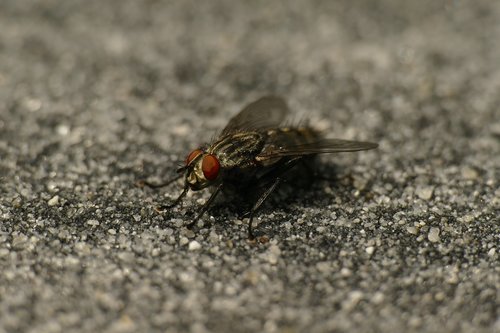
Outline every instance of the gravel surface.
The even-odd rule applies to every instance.
[[[402,1],[397,0],[249,2],[217,1],[39,1],[9,0],[0,2],[0,332],[468,332],[500,332],[500,188],[500,2],[487,0],[467,1]],[[191,220],[193,211],[208,198],[209,191],[188,194],[184,206],[159,215],[154,206],[170,202],[181,192],[181,182],[159,190],[137,188],[133,183],[143,177],[155,182],[171,178],[188,152],[213,136],[245,104],[265,94],[278,94],[287,99],[295,120],[306,119],[332,137],[379,142],[379,150],[320,157],[316,171],[336,181],[318,178],[308,186],[284,184],[259,215],[257,231],[261,242],[248,242],[245,219],[240,220],[234,206],[221,199],[193,232],[183,226]]]

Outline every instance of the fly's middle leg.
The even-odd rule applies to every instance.
[[[217,196],[221,191],[223,187],[223,186],[222,182],[215,190],[211,195],[209,198],[201,208],[198,213],[194,220],[187,225],[187,228],[192,228],[196,223],[204,214],[210,207],[213,202]]]
[[[266,175],[266,179],[274,179],[270,183],[271,185],[265,190],[249,212],[248,236],[250,240],[254,239],[253,228],[252,224],[254,216],[256,212],[269,196],[283,180],[282,176],[299,162],[302,159],[300,158],[293,158],[287,161],[281,166],[272,172]]]

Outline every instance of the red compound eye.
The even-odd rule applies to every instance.
[[[199,155],[203,152],[199,149],[195,149],[187,156],[186,161],[186,165],[189,165],[191,162],[193,160]]]
[[[203,157],[202,166],[202,170],[204,175],[207,180],[214,180],[218,176],[220,168],[220,164],[217,158],[213,155],[207,155]]]

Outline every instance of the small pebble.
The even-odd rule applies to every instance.
[[[316,231],[320,234],[325,232],[326,230],[327,229],[323,226],[320,226],[316,228]]]
[[[187,245],[189,243],[189,239],[183,236],[181,236],[179,240],[179,244],[182,246]]]
[[[442,292],[439,292],[435,294],[435,297],[434,295],[435,300],[439,301],[443,301],[445,299],[446,295]]]
[[[352,275],[352,271],[349,269],[345,267],[344,267],[340,270],[340,274],[344,277],[350,277]]]
[[[479,175],[477,171],[474,168],[467,166],[461,170],[462,177],[467,180],[472,180],[476,179]]]
[[[414,235],[418,234],[418,231],[416,227],[410,226],[406,228],[407,232],[411,234],[415,234]]]
[[[434,188],[430,186],[427,186],[423,187],[417,187],[416,192],[417,196],[422,199],[425,200],[430,200],[432,197]]]
[[[440,241],[440,229],[438,228],[432,227],[434,228],[431,228],[428,234],[428,240],[434,243]]]
[[[64,136],[68,135],[70,131],[70,127],[66,125],[62,124],[61,124],[56,127],[56,129],[57,133],[62,136]]]
[[[86,223],[91,226],[98,226],[100,224],[99,221],[92,219],[91,220],[87,220],[87,222]]]
[[[468,214],[466,215],[465,215],[462,217],[462,221],[466,223],[469,223],[473,221],[474,219],[474,217],[472,215]]]
[[[196,235],[193,230],[188,229],[186,229],[182,232],[184,232],[184,236],[191,239],[195,237]]]
[[[384,301],[385,297],[383,293],[381,292],[377,292],[373,295],[372,300],[372,302],[375,304],[380,304]]]
[[[21,234],[19,235],[17,235],[13,236],[12,243],[12,248],[16,250],[20,250],[23,249],[26,244],[28,240],[28,239],[25,235]]]
[[[7,249],[0,249],[0,258],[5,257],[11,252]]]
[[[281,252],[280,248],[276,245],[271,245],[268,250],[267,257],[268,262],[273,265],[277,264]]]
[[[189,244],[188,249],[191,251],[196,251],[200,249],[201,249],[201,244],[199,242],[195,241],[191,241]]]
[[[54,206],[58,204],[59,202],[59,197],[60,196],[56,195],[55,196],[51,198],[48,202],[49,207],[50,206]]]

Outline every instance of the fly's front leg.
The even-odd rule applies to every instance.
[[[223,185],[221,182],[214,191],[209,198],[201,208],[198,213],[194,220],[187,225],[187,228],[192,228],[196,223],[204,214],[210,207],[211,203],[212,204],[216,197],[221,191],[223,187]]]
[[[281,182],[281,178],[276,178],[269,188],[268,187],[251,209],[249,215],[248,233],[248,237],[251,241],[255,238],[253,233],[252,224],[255,213],[261,206],[269,196],[275,189],[280,182]]]
[[[189,187],[190,186],[186,185],[181,193],[176,200],[172,203],[168,205],[157,206],[155,209],[157,212],[161,213],[166,210],[169,209],[173,208],[183,201],[183,199],[186,195],[189,189]]]
[[[152,183],[145,180],[140,180],[135,183],[136,185],[137,186],[142,188],[146,186],[155,189],[168,186],[169,185],[178,180],[184,176],[183,174],[179,174],[179,175],[165,182],[161,183]],[[185,186],[182,193],[179,196],[172,204],[159,206],[155,207],[155,210],[160,213],[161,213],[165,210],[172,208],[176,206],[180,203],[187,193],[189,189],[188,186]]]
[[[146,186],[151,188],[155,189],[168,186],[169,185],[183,177],[183,174],[181,174],[163,183],[152,183],[145,180],[140,180],[136,181],[135,185],[142,188]]]

